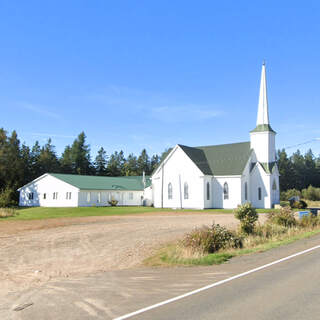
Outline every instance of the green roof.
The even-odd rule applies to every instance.
[[[228,144],[209,146],[191,147],[179,145],[183,150],[205,175],[240,175],[242,174],[246,164],[248,162],[251,152],[250,146],[250,142],[244,142],[240,143]]]
[[[272,132],[276,133],[275,132],[271,127],[269,124],[261,124],[257,125],[255,129],[254,129],[249,132]]]
[[[143,176],[131,176],[117,177],[95,176],[81,175],[67,174],[49,173],[50,175],[55,177],[59,179],[80,189],[93,190],[144,190],[143,180]],[[151,181],[149,176],[146,176],[146,187],[151,186]]]

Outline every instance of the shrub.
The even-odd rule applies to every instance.
[[[290,203],[290,207],[293,208],[299,209],[303,209],[307,208],[307,204],[304,200],[300,200],[298,201],[294,201]]]
[[[290,206],[290,205],[289,201],[280,201],[280,206],[282,207],[286,207]]]
[[[195,228],[192,232],[188,233],[182,241],[183,246],[202,253],[212,253],[217,251],[221,249],[230,248],[242,248],[242,239],[238,237],[235,233],[218,224],[213,223],[211,227],[205,226],[201,228]]]
[[[288,231],[288,228],[282,225],[279,225],[271,223],[267,223],[258,226],[255,228],[254,235],[260,237],[264,239],[274,237],[280,236],[284,234]]]
[[[249,234],[253,233],[256,221],[258,220],[258,215],[256,209],[252,207],[251,203],[246,203],[242,205],[239,205],[235,212],[235,217],[240,220],[240,228],[241,232],[245,234]]]
[[[302,192],[302,197],[305,199],[313,201],[319,201],[320,199],[320,188],[316,188],[310,185],[307,189],[303,189]]]
[[[276,212],[272,212],[268,214],[267,222],[270,224],[274,224],[286,227],[292,227],[296,225],[297,223],[296,218],[295,220],[294,214],[291,210],[290,208],[286,207],[285,208],[281,208],[280,211]]]
[[[18,212],[11,208],[0,208],[0,218],[4,218],[11,217],[18,215]]]
[[[288,201],[288,199],[294,196],[299,196],[301,199],[301,192],[299,190],[293,189],[288,189],[290,190],[282,191],[280,195],[280,200],[283,201]]]
[[[320,225],[320,217],[317,217],[317,216],[310,213],[311,214],[302,217],[299,221],[299,226],[303,228],[312,228]]]
[[[113,199],[107,202],[112,206],[117,206],[118,202],[118,200]]]
[[[15,206],[17,203],[13,200],[14,198],[14,193],[15,193],[13,189],[9,188],[6,188],[0,192],[0,207],[8,207]]]

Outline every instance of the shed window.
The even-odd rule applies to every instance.
[[[245,193],[245,199],[247,202],[248,198],[248,189],[247,182],[245,182],[245,191],[244,189]]]
[[[173,198],[173,193],[171,181],[168,185],[168,198],[169,200]]]
[[[58,192],[54,192],[53,195],[53,200],[57,200],[58,198]]]
[[[66,192],[66,199],[69,200],[71,199],[71,192]]]
[[[186,181],[184,184],[184,199],[189,199],[189,195],[188,184]]]
[[[207,182],[206,187],[206,192],[207,200],[210,200],[210,186],[209,182]]]
[[[229,199],[229,191],[228,184],[226,181],[224,184],[223,191],[224,195],[224,199],[227,200]]]
[[[34,193],[32,192],[30,193],[28,193],[28,198],[29,200],[33,200],[34,198]]]
[[[133,200],[133,192],[130,192],[129,195],[129,200]]]
[[[258,200],[261,200],[262,198],[262,191],[260,186],[258,189]]]
[[[46,197],[46,193],[43,194],[43,198],[45,201]]]

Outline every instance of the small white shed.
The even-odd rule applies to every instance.
[[[94,176],[64,174],[46,173],[17,190],[20,192],[19,203],[20,206],[66,207],[103,206],[109,206],[109,201],[113,199],[118,201],[118,205],[123,206],[138,206],[150,202],[144,192],[145,188],[150,187],[150,181],[149,177],[136,176],[116,177]]]

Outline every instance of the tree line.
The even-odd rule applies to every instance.
[[[150,175],[165,156],[169,153],[170,149],[165,150],[161,155],[154,154],[150,157],[144,148],[138,156],[131,153],[126,158],[123,151],[116,151],[108,155],[106,151],[103,147],[99,149],[95,158],[91,159],[90,148],[86,141],[86,136],[84,132],[80,133],[71,145],[66,146],[61,156],[57,155],[55,148],[50,138],[42,147],[37,140],[32,147],[20,142],[16,131],[9,133],[0,127],[0,196],[4,193],[6,198],[17,200],[17,188],[48,172],[74,174],[108,176],[123,176],[142,175],[144,171],[146,175]],[[310,184],[314,187],[320,187],[320,156],[315,157],[311,149],[304,155],[298,150],[289,157],[284,149],[277,151],[277,159],[280,175],[280,190],[285,191],[289,189],[294,189],[301,190],[307,188]]]
[[[11,200],[17,200],[17,189],[27,183],[47,172],[73,174],[108,176],[136,176],[144,174],[150,175],[160,162],[168,153],[170,149],[166,150],[160,155],[155,154],[150,157],[144,148],[138,156],[131,153],[126,158],[123,151],[116,151],[108,155],[106,151],[103,147],[99,149],[95,158],[91,159],[90,148],[86,141],[86,136],[84,132],[80,133],[71,145],[66,146],[61,156],[58,156],[50,138],[42,147],[37,140],[32,147],[20,142],[16,131],[9,133],[0,127],[0,199],[1,196]]]
[[[284,149],[277,151],[277,161],[279,169],[280,177],[280,190],[285,191],[291,189],[295,189],[300,190],[308,188],[310,186],[316,187],[320,187],[320,154],[317,158],[313,153],[310,148],[304,155],[298,150],[289,157]]]

